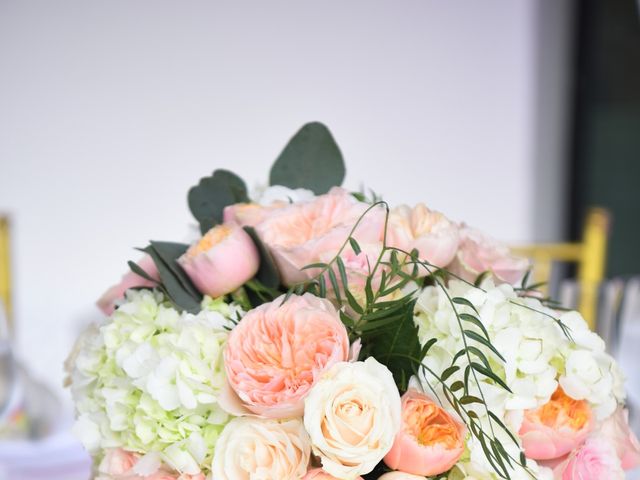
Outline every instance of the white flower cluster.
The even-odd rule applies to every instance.
[[[228,336],[230,321],[242,313],[238,307],[205,297],[202,311],[196,315],[178,312],[168,304],[160,293],[146,290],[137,291],[129,290],[124,304],[120,306],[102,326],[90,328],[80,339],[69,362],[71,387],[78,417],[74,430],[90,452],[119,447],[138,452],[160,454],[164,462],[177,470],[191,474],[200,473],[202,465],[210,465],[217,439],[230,418],[217,402],[225,382],[222,351]]]
[[[449,298],[462,297],[476,308],[456,303],[457,314],[469,314],[478,318],[488,333],[491,343],[503,356],[504,362],[489,347],[467,337],[467,344],[480,350],[488,361],[492,370],[512,389],[510,393],[482,374],[476,374],[487,407],[517,434],[525,410],[537,408],[548,402],[559,384],[572,398],[587,400],[599,420],[611,415],[624,398],[623,379],[617,364],[605,351],[604,341],[590,330],[584,320],[577,312],[558,313],[544,306],[536,299],[519,297],[510,284],[495,285],[488,280],[478,289],[462,281],[451,281],[447,292],[438,286],[425,288],[417,300],[415,319],[422,345],[433,338],[437,340],[424,360],[424,365],[438,375],[451,365],[456,354],[465,347],[461,327],[482,335],[482,330],[471,321],[457,319]],[[488,474],[494,470],[477,456],[485,457],[481,449],[471,437],[467,445],[473,467]],[[482,423],[488,425],[484,405],[468,407],[476,412]],[[448,378],[447,383],[464,379],[464,367]],[[423,379],[437,389],[441,386],[433,376],[425,372]],[[473,377],[469,379],[471,395],[481,396]],[[567,327],[568,335],[564,334],[556,318]],[[481,360],[472,354],[472,360],[481,364]],[[465,367],[463,358],[456,363]]]

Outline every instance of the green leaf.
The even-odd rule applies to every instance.
[[[334,271],[332,267],[330,267],[327,271],[331,285],[334,291],[335,296],[338,303],[338,304],[342,304],[342,300],[340,292],[341,290],[338,283],[337,278]]]
[[[361,249],[356,239],[352,237],[349,237],[349,242],[355,254],[358,255],[361,253]]]
[[[184,289],[192,296],[200,301],[202,300],[202,295],[194,285],[189,277],[180,266],[176,260],[185,253],[188,248],[188,245],[174,242],[163,242],[151,241],[150,243],[166,265],[171,271]]]
[[[459,366],[455,365],[447,368],[443,371],[441,375],[441,379],[443,382],[447,380],[453,373],[457,372],[460,368]]]
[[[212,176],[202,178],[197,186],[192,187],[189,191],[188,196],[188,202],[190,210],[199,223],[201,232],[205,233],[214,226],[222,222],[223,218],[223,211],[226,206],[249,201],[246,186],[243,180],[232,172],[220,169],[213,172]]]
[[[463,297],[455,297],[451,299],[453,303],[466,306],[470,308],[478,314],[478,312],[476,308],[470,301]]]
[[[488,369],[484,366],[475,362],[471,362],[471,368],[485,376],[489,378],[506,390],[511,393],[510,389],[505,382],[492,371]]]
[[[504,357],[498,351],[487,339],[476,332],[471,330],[464,330],[463,332],[465,336],[479,343],[480,343],[488,348],[497,356],[503,361],[505,361]]]
[[[331,133],[325,125],[317,122],[312,122],[306,124],[294,135],[276,160],[270,172],[270,185],[281,185],[291,188],[306,188],[317,194],[325,193],[335,186],[341,186],[346,173],[342,154]]]
[[[413,322],[414,300],[404,304],[404,310],[400,316],[387,324],[384,317],[369,322],[374,323],[386,323],[380,329],[376,329],[370,334],[366,332],[361,337],[363,345],[367,350],[369,354],[388,367],[400,389],[406,389],[406,384],[402,383],[403,379],[411,377],[421,365],[422,359],[420,355],[422,349],[418,336],[418,329]],[[395,311],[391,317],[396,317],[399,313]]]
[[[201,294],[199,299],[190,293],[176,276],[172,268],[164,260],[152,244],[143,250],[150,255],[158,270],[160,278],[160,283],[159,288],[165,292],[169,299],[178,310],[183,311],[187,311],[191,313],[196,313],[200,311]]]
[[[262,284],[269,288],[275,289],[279,287],[280,283],[280,278],[278,270],[271,254],[259,237],[253,227],[245,226],[244,229],[250,236],[257,248],[260,258],[260,266],[256,274],[255,278],[259,280]]]
[[[141,277],[149,281],[157,283],[157,280],[154,279],[144,270],[136,263],[132,261],[128,261],[128,265],[131,271]]]

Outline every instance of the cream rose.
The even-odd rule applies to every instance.
[[[322,468],[328,473],[340,479],[354,479],[359,475],[369,473],[392,447],[395,436],[401,426],[401,409],[400,396],[390,371],[372,357],[362,362],[336,364],[316,383],[305,400],[304,424],[310,436],[313,451],[322,460]]]
[[[309,439],[301,420],[296,419],[286,420],[276,420],[251,417],[239,417],[231,421],[225,428],[218,441],[212,468],[213,478],[218,480],[261,479],[298,480],[306,474],[310,458],[310,448]]]

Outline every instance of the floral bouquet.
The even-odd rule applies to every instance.
[[[601,339],[589,329],[578,312],[564,310],[528,283],[528,262],[481,233],[422,205],[391,207],[375,194],[353,193],[339,187],[346,172],[340,151],[326,126],[310,122],[293,137],[271,168],[269,186],[250,196],[242,179],[227,170],[217,170],[189,191],[188,202],[203,235],[191,245],[153,241],[142,249],[144,256],[98,301],[107,318],[81,335],[66,365],[77,414],[75,431],[94,459],[94,479],[166,480],[425,479],[618,479],[640,463],[640,447],[628,426],[622,375]]]

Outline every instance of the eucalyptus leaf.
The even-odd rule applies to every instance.
[[[225,207],[236,203],[249,202],[246,186],[243,180],[235,174],[226,170],[219,169],[213,172],[211,176],[202,178],[198,184],[190,189],[188,195],[188,204],[191,211],[200,224],[200,229],[203,234],[216,225],[223,221],[223,211]]]
[[[244,229],[252,239],[258,251],[260,258],[260,265],[255,277],[264,285],[269,288],[274,289],[278,288],[280,284],[280,276],[274,260],[268,249],[261,240],[253,227],[245,226]]]
[[[276,160],[270,172],[270,185],[280,185],[292,188],[306,188],[317,194],[325,193],[335,186],[341,186],[346,172],[342,154],[331,133],[326,126],[318,122],[312,122],[306,124],[294,135]]]

